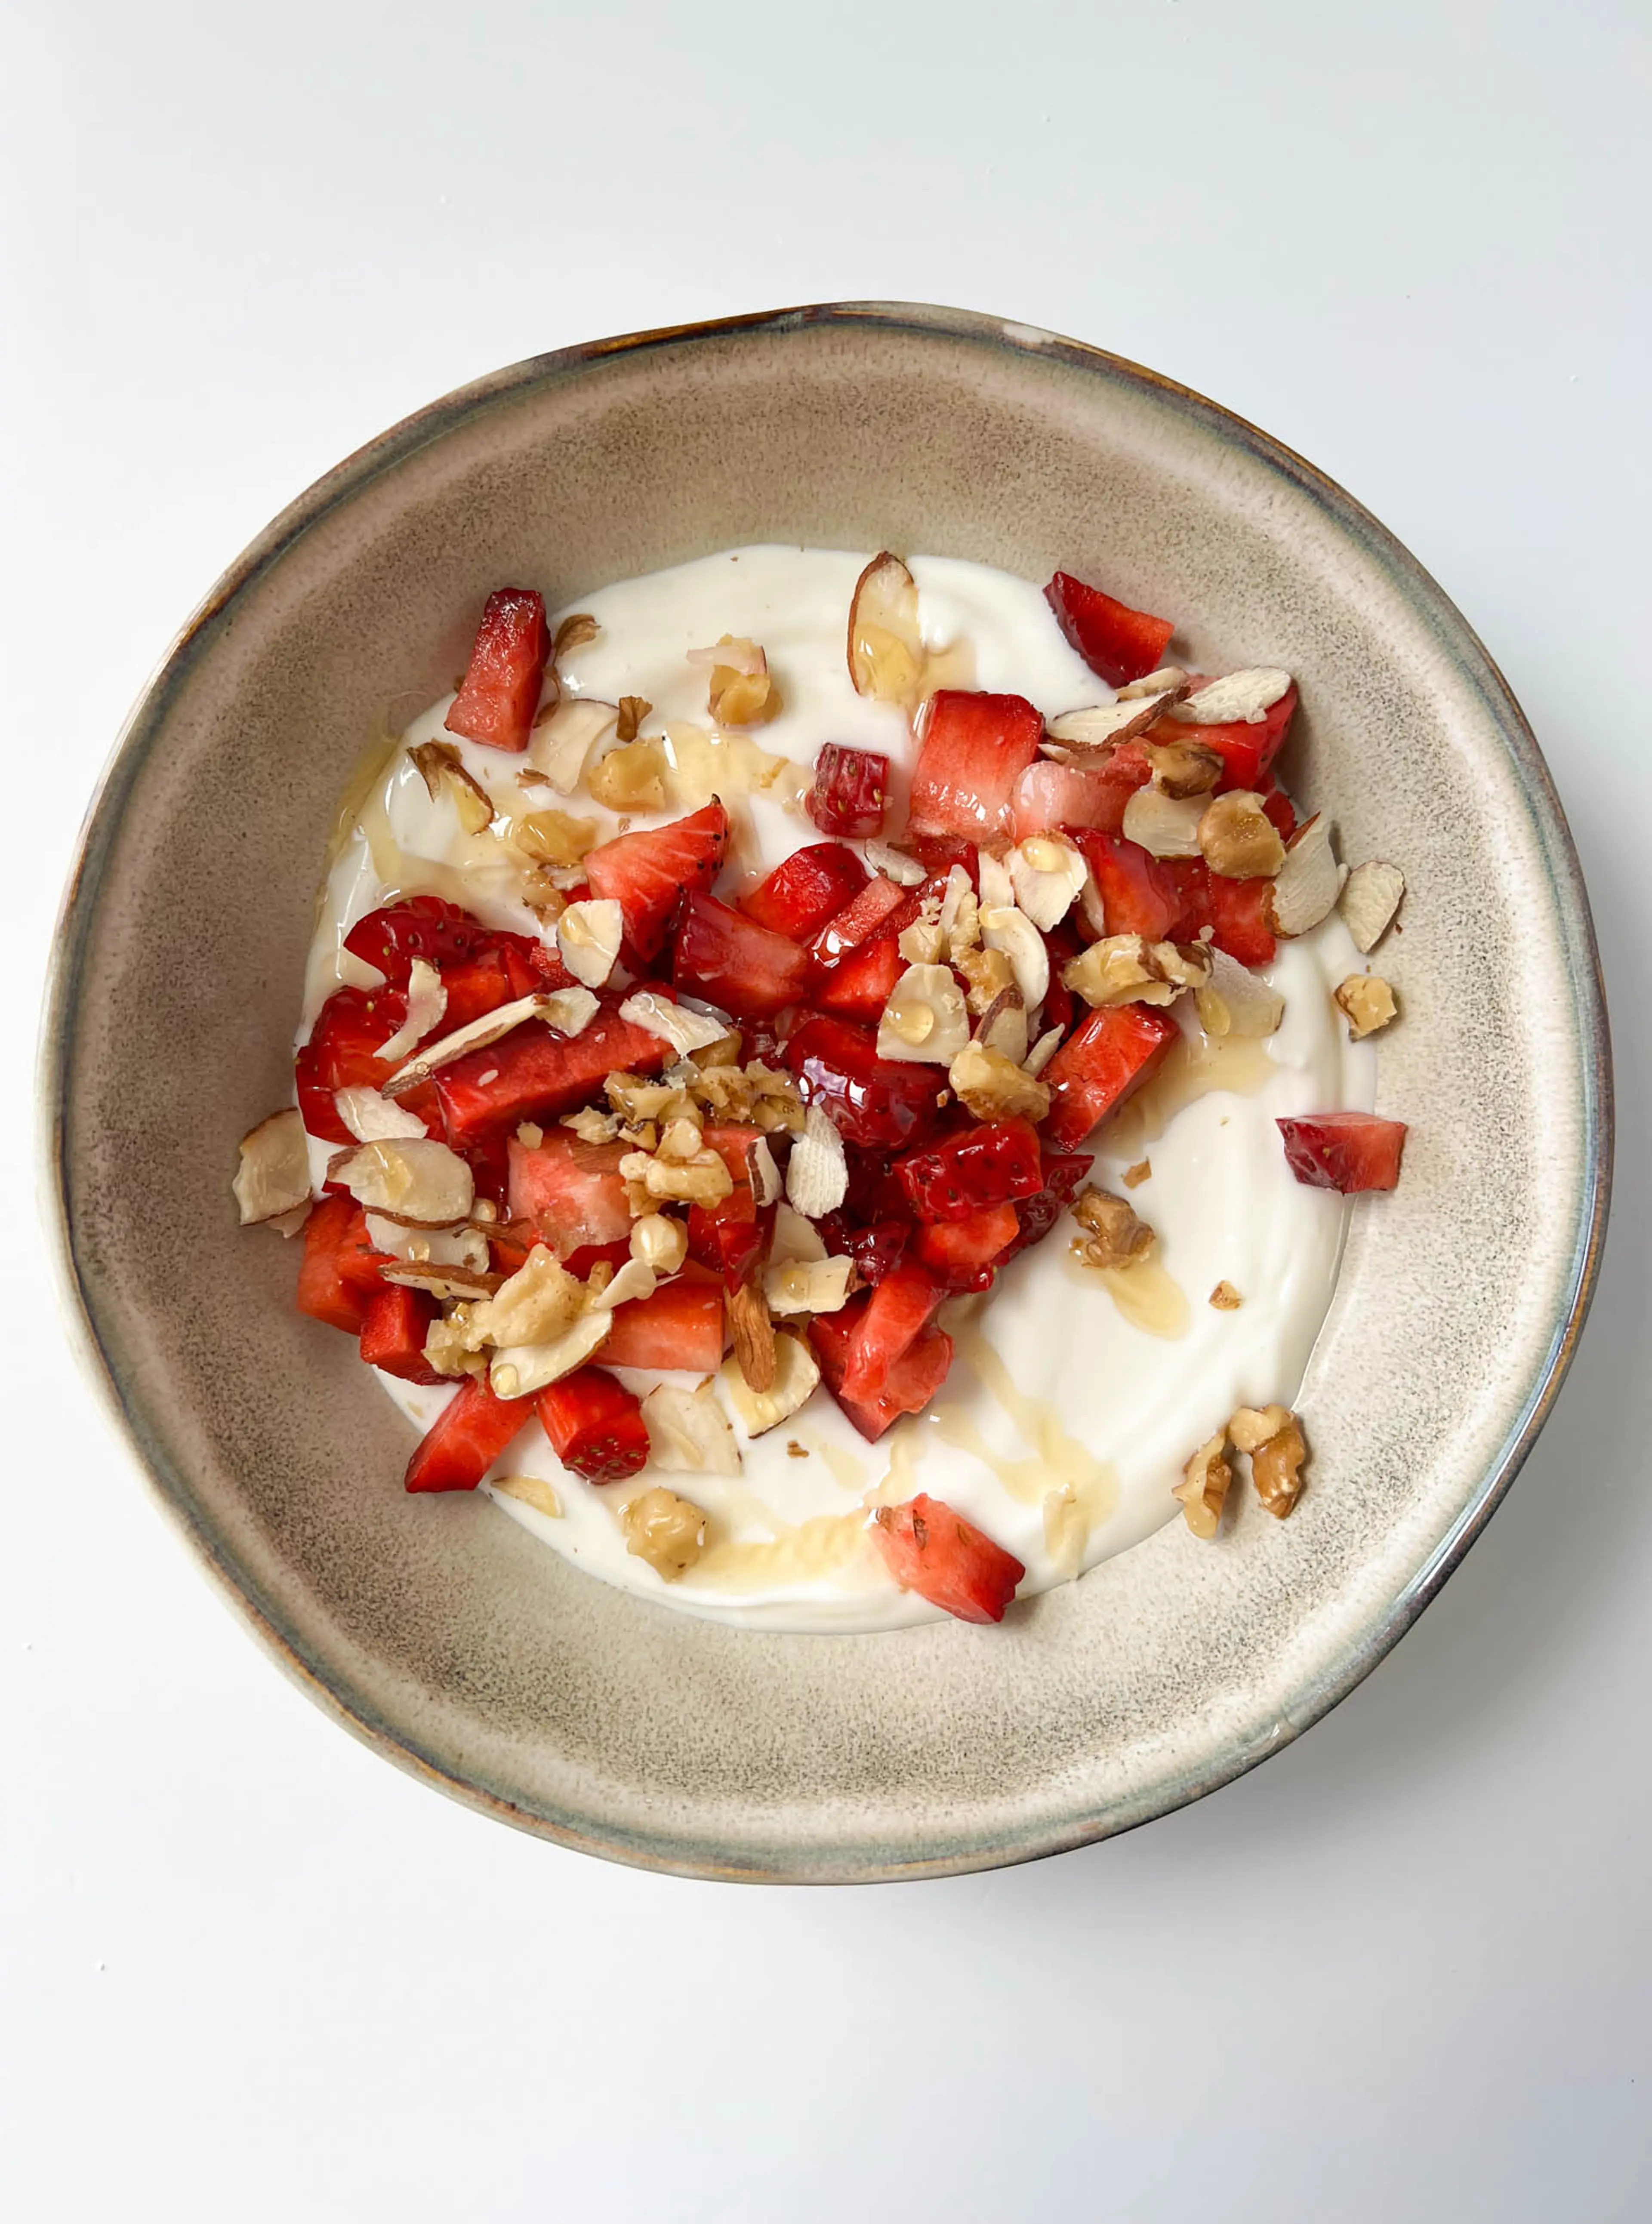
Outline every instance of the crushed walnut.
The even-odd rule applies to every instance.
[[[1378,976],[1352,975],[1343,980],[1333,991],[1334,1000],[1348,1021],[1351,1039],[1358,1040],[1389,1025],[1397,1015],[1398,1007],[1390,984]]]
[[[1221,1279],[1212,1290],[1208,1301],[1211,1307],[1219,1311],[1230,1311],[1238,1310],[1244,1302],[1241,1294],[1228,1280]]]
[[[1153,1229],[1138,1217],[1126,1200],[1090,1185],[1082,1192],[1073,1206],[1073,1216],[1086,1233],[1072,1239],[1072,1254],[1086,1267],[1100,1269],[1127,1267],[1149,1256],[1157,1239]]]
[[[1125,1187],[1133,1189],[1150,1178],[1152,1172],[1150,1160],[1145,1159],[1132,1165],[1123,1172],[1122,1178]]]
[[[1298,1501],[1302,1487],[1301,1468],[1308,1455],[1299,1418],[1285,1406],[1276,1404],[1260,1409],[1241,1408],[1231,1417],[1227,1431],[1236,1449],[1250,1456],[1252,1480],[1263,1508],[1278,1519],[1287,1518]]]
[[[645,1560],[668,1582],[677,1580],[696,1563],[704,1547],[707,1517],[702,1509],[664,1487],[656,1486],[640,1494],[620,1508],[619,1519],[629,1553]]]
[[[1196,1537],[1207,1541],[1216,1536],[1233,1474],[1225,1456],[1226,1440],[1225,1432],[1219,1432],[1200,1446],[1186,1464],[1183,1481],[1173,1488],[1173,1495],[1180,1501],[1187,1528]]]

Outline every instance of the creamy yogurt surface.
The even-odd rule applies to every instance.
[[[867,1444],[822,1387],[790,1421],[749,1440],[718,1382],[743,1456],[738,1476],[656,1471],[599,1488],[562,1469],[535,1420],[509,1449],[484,1489],[536,1536],[590,1573],[684,1611],[749,1626],[800,1631],[878,1629],[946,1617],[896,1583],[866,1532],[870,1507],[927,1492],[946,1501],[1027,1565],[1022,1596],[1067,1580],[1145,1538],[1180,1510],[1170,1493],[1189,1456],[1240,1405],[1293,1404],[1333,1289],[1347,1206],[1337,1193],[1301,1186],[1288,1170],[1275,1121],[1281,1116],[1373,1104],[1375,1052],[1345,1038],[1329,990],[1363,964],[1336,913],[1312,934],[1283,944],[1267,977],[1285,999],[1283,1024],[1271,1039],[1206,1042],[1187,997],[1175,1008],[1184,1037],[1156,1077],[1090,1139],[1098,1184],[1125,1194],[1159,1237],[1147,1264],[1103,1275],[1074,1261],[1064,1223],[1002,1272],[990,1293],[953,1300],[940,1317],[957,1343],[953,1369],[929,1407]],[[718,889],[731,900],[796,848],[823,838],[801,808],[820,745],[839,741],[890,756],[897,830],[915,748],[902,711],[855,693],[845,661],[847,610],[865,553],[752,546],[609,586],[580,598],[602,630],[560,663],[565,697],[648,698],[641,734],[666,740],[673,791],[660,824],[720,795],[731,817],[728,869]],[[383,902],[423,891],[451,897],[496,927],[542,932],[521,895],[520,869],[494,829],[465,834],[449,795],[433,800],[406,747],[442,739],[449,695],[364,764],[341,813],[307,970],[301,1042],[335,987],[378,979],[341,947],[351,925]],[[931,683],[1022,694],[1048,717],[1110,695],[1062,636],[1037,585],[972,562],[911,557]],[[719,736],[708,722],[706,671],[685,658],[727,634],[760,641],[783,697],[779,715],[752,732]],[[661,1482],[707,1513],[706,1549],[674,1583],[627,1550],[617,1513],[628,1500]],[[497,825],[551,804],[598,822],[606,840],[619,822],[589,799],[519,785],[524,759],[461,741],[463,763],[495,800]],[[386,1390],[421,1429],[454,1393],[379,1375]],[[615,1369],[634,1391],[701,1378]],[[1208,1302],[1224,1281],[1243,1299],[1234,1311]],[[319,1177],[333,1147],[312,1142]]]

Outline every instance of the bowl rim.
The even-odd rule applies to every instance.
[[[326,1713],[386,1759],[470,1807],[556,1843],[644,1869],[702,1879],[784,1884],[883,1882],[972,1873],[1048,1857],[1130,1830],[1205,1797],[1246,1772],[1324,1717],[1373,1670],[1438,1594],[1502,1502],[1548,1417],[1574,1356],[1597,1285],[1611,1198],[1615,1119],[1610,1030],[1597,941],[1579,858],[1549,769],[1510,685],[1478,635],[1427,570],[1353,496],[1286,445],[1196,390],[1111,351],[1016,321],[933,304],[843,300],[750,313],[599,338],[527,357],[439,396],[351,453],[288,504],[227,566],[179,629],[123,723],[91,793],[60,905],[46,979],[36,1079],[41,1207],[72,1346],[130,1444],[149,1489],[236,1612],[282,1668]],[[1263,1741],[1226,1751],[1162,1786],[1135,1813],[1084,1812],[1007,1843],[901,1861],[852,1856],[846,1865],[791,1854],[782,1861],[718,1861],[627,1830],[599,1835],[573,1822],[529,1810],[445,1766],[357,1694],[344,1691],[312,1658],[302,1638],[250,1595],[212,1528],[165,1479],[170,1463],[149,1435],[99,1338],[74,1252],[68,1204],[66,1118],[73,1027],[101,875],[123,799],[147,760],[171,694],[206,629],[316,522],[412,455],[500,401],[621,357],[696,343],[785,335],[825,325],[871,326],[988,347],[1106,376],[1155,395],[1287,480],[1386,569],[1480,692],[1506,745],[1534,819],[1568,960],[1580,1046],[1582,1133],[1577,1217],[1572,1257],[1549,1343],[1501,1444],[1446,1532],[1383,1611],[1331,1666],[1306,1684]]]

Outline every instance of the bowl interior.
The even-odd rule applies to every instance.
[[[161,1494],[269,1641],[335,1710],[402,1762],[526,1827],[623,1858],[706,1874],[845,1880],[959,1869],[1049,1851],[1136,1823],[1223,1782],[1315,1717],[1377,1659],[1444,1576],[1518,1462],[1575,1332],[1605,1198],[1605,1034],[1587,917],[1568,841],[1534,746],[1493,668],[1438,589],[1347,496],[1223,412],[1108,357],[952,313],[867,308],[795,313],[541,358],[442,402],[353,458],[276,521],[205,605],[133,718],[94,816],[66,920],[47,1063],[66,1254],[83,1319]],[[554,605],[613,578],[756,539],[976,557],[1039,579],[1064,566],[1180,619],[1177,648],[1200,667],[1282,663],[1303,689],[1288,784],[1335,812],[1345,856],[1391,857],[1408,876],[1403,932],[1383,951],[1406,1020],[1381,1046],[1380,1106],[1412,1123],[1402,1187],[1356,1210],[1339,1290],[1301,1399],[1313,1449],[1313,1486],[1286,1526],[1244,1507],[1231,1538],[1201,1546],[1176,1526],[986,1632],[951,1625],[868,1637],[777,1638],[671,1615],[580,1576],[483,1502],[404,1498],[405,1425],[362,1378],[351,1346],[292,1311],[293,1252],[236,1229],[227,1187],[237,1136],[289,1091],[288,1045],[320,861],[340,788],[364,743],[451,684],[485,591],[506,578],[538,584]]]

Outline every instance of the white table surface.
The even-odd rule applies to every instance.
[[[1644,5],[1093,0],[1087,5],[491,4],[22,1],[4,16],[3,574],[9,1082],[0,1096],[8,1518],[0,1572],[0,2208],[9,2220],[734,2220],[1620,2219],[1652,2215],[1646,1759],[1652,1663],[1647,1073],[1652,737],[1646,673],[1648,15]],[[1370,504],[1441,580],[1498,657],[1545,743],[1590,876],[1617,1020],[1621,1123],[1615,1233],[1584,1349],[1546,1435],[1482,1544],[1396,1654],[1307,1740],[1203,1804],[1090,1852],[995,1876],[859,1892],[718,1888],[626,1872],[517,1836],[421,1789],[332,1728],[253,1647],[164,1525],[61,1342],[30,1197],[28,1085],[37,989],[78,820],[118,723],[178,622],[265,519],[348,450],[431,396],[538,349],[658,323],[845,295],[924,298],[979,307],[1098,341],[1217,396],[1306,453]]]

